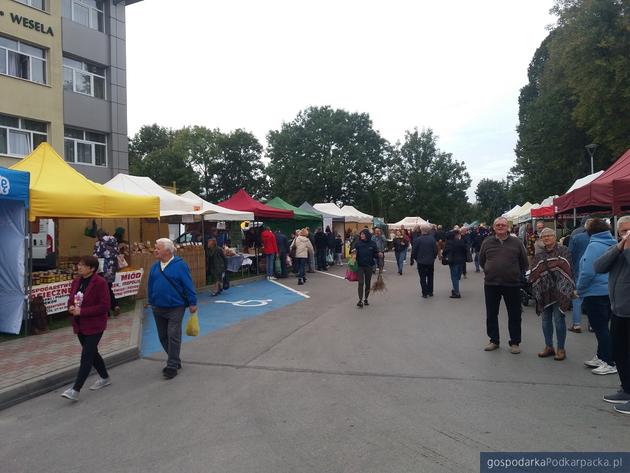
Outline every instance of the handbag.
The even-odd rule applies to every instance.
[[[119,254],[117,257],[118,269],[122,269],[128,267],[128,264],[123,254]]]
[[[187,336],[198,336],[199,332],[199,323],[197,311],[192,312],[187,322],[185,331]]]

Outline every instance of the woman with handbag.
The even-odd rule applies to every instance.
[[[459,229],[452,231],[452,238],[447,240],[442,256],[442,263],[449,266],[452,285],[452,289],[450,298],[460,299],[461,297],[459,286],[460,281],[462,274],[462,269],[466,262],[468,250],[466,244],[463,239]]]
[[[107,281],[96,273],[99,267],[99,260],[93,256],[84,256],[79,261],[77,268],[79,275],[72,283],[68,305],[68,311],[72,318],[73,331],[77,336],[82,347],[80,365],[74,385],[63,392],[62,397],[78,402],[79,394],[92,368],[95,368],[100,377],[89,389],[97,390],[107,386],[111,383],[104,361],[98,351],[98,345],[107,326],[108,312],[110,308],[110,298]]]

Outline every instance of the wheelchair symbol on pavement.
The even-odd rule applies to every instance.
[[[269,299],[265,299],[263,300],[246,300],[230,301],[218,300],[214,303],[231,304],[237,307],[260,307],[266,305],[273,300]]]

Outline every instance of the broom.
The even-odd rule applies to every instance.
[[[378,275],[377,279],[373,284],[371,290],[373,292],[381,292],[386,291],[386,287],[382,274],[382,267],[379,267]]]

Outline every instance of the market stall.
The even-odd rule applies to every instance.
[[[412,230],[417,226],[424,224],[428,222],[422,218],[417,216],[415,217],[406,217],[396,223],[388,224],[388,228],[391,230],[399,229],[404,226],[405,229]]]
[[[27,308],[25,296],[28,288],[27,277],[25,238],[26,230],[26,212],[29,206],[29,173],[2,168],[0,172],[0,233],[2,237],[2,245],[0,245],[0,293],[0,332],[18,334]]]
[[[318,212],[325,216],[332,216],[333,227],[333,231],[342,235],[345,240],[348,235],[348,232],[346,228],[346,217],[339,207],[334,203],[315,203],[312,207]]]
[[[30,172],[30,195],[29,220],[34,221],[45,218],[88,219],[116,219],[155,218],[159,217],[159,198],[149,196],[138,196],[117,191],[91,181],[67,164],[48,143],[43,143],[21,161],[12,166],[12,169]],[[68,283],[73,277],[78,256],[60,255],[56,269],[40,273],[32,272],[29,279],[33,283],[29,291],[31,297],[34,292],[44,294],[47,308],[52,314],[62,303],[59,298],[67,297],[67,289],[55,287],[57,283]],[[131,265],[120,273],[132,272],[138,269]],[[121,279],[120,286],[127,286],[122,282],[137,278],[137,272],[136,277]],[[117,292],[120,297],[124,294],[129,296],[128,291]],[[66,236],[60,231],[57,239],[62,239]]]
[[[323,224],[324,228],[328,226],[334,231],[332,232],[338,233],[344,237],[345,230],[344,226],[345,218],[341,215],[335,215],[319,209],[317,209],[309,203],[305,201],[300,205],[300,209],[319,214],[323,220]]]
[[[290,204],[279,197],[275,197],[275,198],[267,202],[268,206],[280,209],[293,211],[294,215],[294,220],[289,221],[287,225],[276,225],[276,228],[280,228],[287,237],[290,233],[298,228],[308,227],[313,230],[319,227],[324,228],[322,215],[316,212],[308,211]]]

